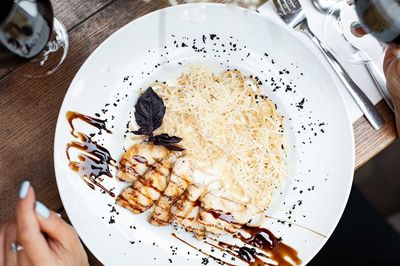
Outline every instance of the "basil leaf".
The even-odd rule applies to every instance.
[[[175,145],[162,145],[164,146],[170,150],[173,151],[181,151],[185,150],[185,149]]]
[[[152,132],[161,126],[163,118],[165,114],[166,108],[163,101],[154,91],[150,86],[139,98],[137,103],[135,106],[135,118],[136,122],[140,128],[138,131],[134,132],[134,134],[139,134],[152,135]]]
[[[170,150],[175,151],[183,151],[184,149],[178,146],[173,145],[178,143],[183,139],[176,136],[170,136],[166,133],[154,136],[153,131],[160,127],[162,123],[163,118],[165,114],[166,108],[163,101],[154,91],[150,86],[139,98],[135,106],[135,113],[134,113],[136,122],[140,128],[136,131],[130,131],[136,135],[144,135],[148,136],[147,142],[151,142],[155,145],[162,145]]]
[[[131,131],[133,134],[138,135],[151,135],[152,133],[153,132],[148,132],[147,129],[141,128],[139,130],[135,131]]]
[[[159,145],[170,144],[174,144],[178,143],[183,139],[175,136],[169,136],[168,134],[164,133],[162,133],[162,134],[154,136],[153,142],[155,143],[153,144]]]

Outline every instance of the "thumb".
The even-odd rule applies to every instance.
[[[68,249],[71,245],[71,244],[75,243],[78,239],[77,235],[73,227],[68,224],[55,212],[49,210],[46,206],[39,202],[36,202],[36,209],[42,209],[45,215],[41,215],[39,210],[37,217],[42,232],[46,233],[48,237],[59,244]]]

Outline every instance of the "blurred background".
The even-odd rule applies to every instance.
[[[400,140],[397,140],[386,149],[355,172],[354,181],[354,185],[360,188],[363,194],[380,213],[385,216],[389,223],[400,233]]]

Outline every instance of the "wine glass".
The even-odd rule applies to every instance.
[[[366,64],[380,58],[384,53],[387,46],[385,44],[381,43],[373,36],[369,34],[358,34],[358,32],[363,29],[358,25],[360,25],[358,16],[354,6],[350,5],[344,1],[337,1],[331,8],[324,22],[324,46],[331,51],[335,56],[343,61],[355,64]]]
[[[1,0],[0,5],[0,68],[12,69],[12,71],[18,75],[31,78],[37,78],[46,76],[55,72],[60,66],[66,57],[69,46],[69,41],[67,31],[62,23],[53,16],[53,11],[52,6],[49,0]]]
[[[350,63],[360,64],[367,63],[382,56],[388,45],[394,46],[400,48],[400,0],[355,0],[354,5],[350,5],[344,1],[339,1],[332,6],[324,24],[324,31],[326,42],[326,47],[339,58]],[[398,49],[399,53],[398,57],[400,58],[400,49]]]
[[[400,10],[400,0],[391,0],[375,2],[377,0],[357,0],[355,3],[355,8],[342,1],[337,3],[331,7],[324,24],[325,46],[338,58],[344,61],[354,64],[364,64],[379,91],[392,110],[394,110],[394,106],[387,88],[384,74],[381,66],[375,62],[382,61],[387,47],[386,42],[392,45],[396,45],[396,34],[400,36],[400,29],[395,25],[396,21],[400,24],[400,20],[392,14],[382,14],[376,15],[377,11],[377,6],[373,5],[378,3],[385,5],[390,2],[394,3],[397,2]],[[368,7],[375,11],[367,15]],[[390,34],[382,34],[382,32],[389,32]]]
[[[360,24],[366,31],[372,35],[377,39],[382,42],[390,45],[400,47],[400,0],[355,0],[355,9],[360,20]]]

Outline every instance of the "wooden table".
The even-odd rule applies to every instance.
[[[75,74],[85,60],[98,45],[120,27],[145,14],[169,5],[168,1],[154,0],[150,1],[130,0],[52,0],[56,16],[64,23],[70,33],[70,49],[67,59],[59,70],[54,74],[46,78],[36,80],[20,78],[8,70],[0,70],[0,207],[0,223],[12,217],[20,183],[25,179],[29,179],[35,188],[39,199],[52,209],[63,213],[63,207],[57,190],[53,165],[53,141],[58,112],[65,94]],[[384,117],[386,124],[381,130],[375,131],[363,117],[353,124],[356,144],[356,169],[361,166],[393,142],[396,137],[393,114],[384,102],[380,102],[377,106],[379,111]],[[89,255],[91,265],[100,265],[93,255]]]

